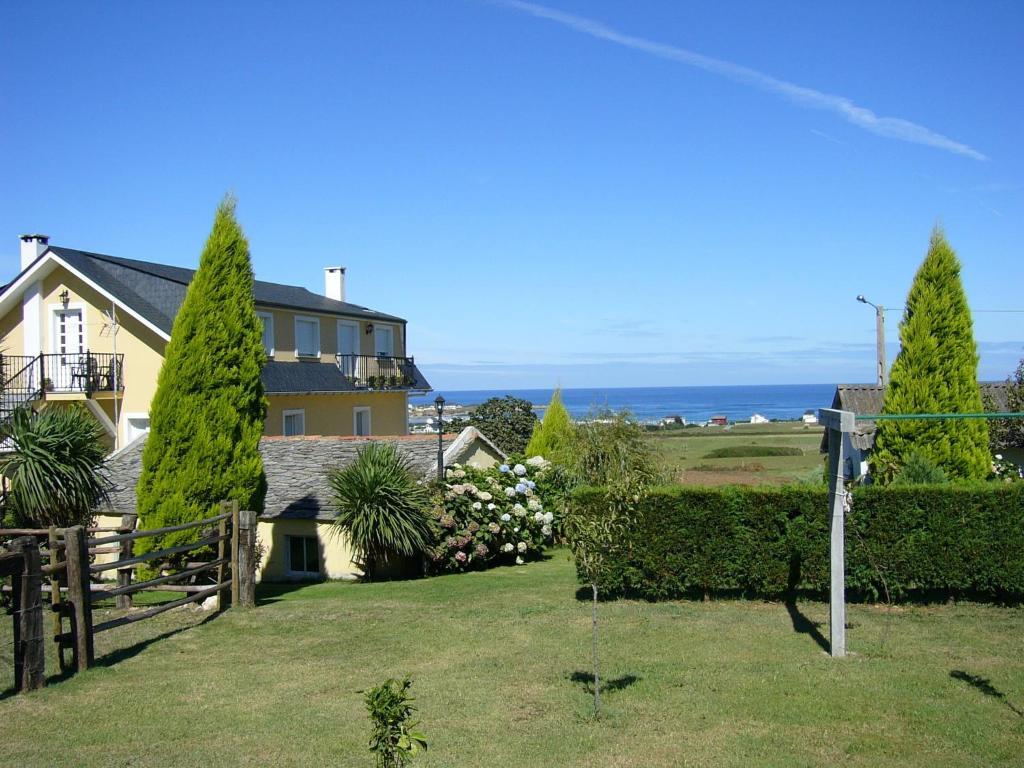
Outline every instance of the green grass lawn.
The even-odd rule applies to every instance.
[[[757,425],[737,424],[728,428],[708,427],[665,431],[650,434],[648,439],[654,451],[658,466],[667,481],[691,485],[752,484],[779,484],[821,476],[823,458],[819,451],[822,429],[816,426],[808,427],[801,423],[786,422]],[[761,456],[714,458],[707,455],[723,449],[740,453],[743,446],[800,449],[801,456]]]
[[[590,661],[590,604],[577,601],[573,569],[564,552],[525,567],[415,581],[365,585],[329,583],[298,589],[262,588],[260,608],[208,618],[185,609],[98,636],[100,667],[35,693],[0,700],[5,765],[15,766],[372,766],[366,747],[368,723],[359,691],[390,676],[411,674],[430,751],[418,766],[928,766],[1020,765],[1024,746],[1024,611],[979,605],[885,608],[853,605],[848,612],[850,658],[835,661],[825,655],[815,633],[826,633],[827,605],[803,602],[792,612],[779,603],[738,601],[649,603],[621,601],[601,605],[606,718],[594,723],[585,681]],[[10,638],[10,620],[3,621],[0,646]]]

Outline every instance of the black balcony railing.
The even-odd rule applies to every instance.
[[[356,388],[380,390],[393,389],[410,389],[416,387],[418,382],[417,371],[412,357],[379,356],[341,354],[337,356],[337,364],[341,372]]]
[[[61,393],[73,393],[80,392],[90,396],[94,393],[120,391],[124,390],[123,373],[123,354],[81,352],[64,354],[41,354],[34,357],[24,356],[0,355],[0,415],[6,415],[14,409],[32,400],[44,397],[46,392]]]

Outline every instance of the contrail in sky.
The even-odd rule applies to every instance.
[[[976,149],[935,132],[925,127],[901,118],[879,116],[869,109],[857,105],[848,98],[824,92],[779,79],[747,67],[707,56],[685,49],[620,32],[600,22],[522,0],[493,0],[499,4],[544,19],[553,21],[576,31],[665,59],[675,61],[710,72],[714,74],[776,94],[802,106],[833,112],[854,125],[881,136],[937,148],[982,161],[989,159]]]

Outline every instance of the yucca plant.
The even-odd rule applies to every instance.
[[[336,531],[348,535],[356,560],[364,570],[364,579],[371,580],[381,566],[393,556],[415,557],[425,552],[431,541],[429,510],[430,496],[426,486],[418,482],[408,460],[389,442],[370,442],[360,450],[355,461],[343,468],[331,471],[328,477],[339,512],[334,522]]]
[[[0,454],[0,472],[9,483],[4,514],[15,524],[35,527],[85,525],[92,519],[97,506],[107,498],[108,482],[103,472],[106,450],[102,441],[103,430],[96,420],[82,407],[76,405],[68,407],[52,407],[35,414],[24,408],[15,409],[8,421],[0,426],[0,442],[12,450]]]

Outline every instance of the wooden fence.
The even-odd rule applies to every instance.
[[[87,669],[95,663],[94,635],[147,619],[178,607],[216,597],[218,612],[232,605],[249,608],[255,605],[255,560],[256,512],[239,510],[237,502],[222,502],[219,514],[205,520],[150,530],[135,530],[136,515],[124,515],[120,526],[92,528],[0,529],[0,538],[16,537],[0,555],[0,577],[11,576],[12,585],[3,589],[13,594],[15,686],[18,691],[42,687],[45,677],[44,663],[43,594],[49,592],[58,661],[62,672]],[[189,553],[206,547],[215,548],[216,558],[185,563],[180,569],[160,568],[156,577],[134,582],[134,570],[145,562],[158,567],[170,557],[182,558]],[[195,529],[200,531],[197,541],[137,554],[133,551],[137,540]],[[133,595],[143,592],[182,592],[183,597],[131,612]],[[123,614],[97,623],[93,619],[93,602],[112,597]],[[116,570],[115,585],[93,582],[94,577]],[[196,583],[199,578],[212,578],[212,584]],[[69,649],[73,655],[69,664],[65,654]],[[96,561],[97,555],[115,557]]]

